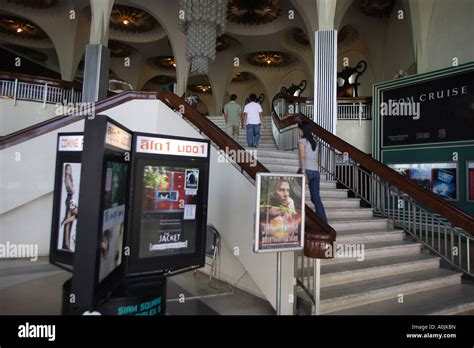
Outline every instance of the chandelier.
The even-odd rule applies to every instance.
[[[186,58],[191,64],[191,71],[198,74],[207,74],[209,63],[215,59],[216,49],[216,38],[224,33],[227,7],[227,0],[180,0],[180,15],[179,24],[180,28],[186,35]]]

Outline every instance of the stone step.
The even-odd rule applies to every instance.
[[[380,301],[388,300],[397,301],[400,294],[407,295],[461,284],[461,273],[445,269],[432,269],[388,276],[379,278],[326,287],[321,289],[321,298],[320,302],[321,310],[321,314],[324,314],[369,304]]]
[[[382,301],[368,305],[363,305],[340,311],[332,312],[333,315],[455,315],[474,310],[474,286],[465,284],[457,284],[427,291],[412,294],[404,295],[402,304],[398,301],[398,297]]]
[[[257,149],[258,153],[258,156],[266,158],[276,158],[285,159],[283,158],[289,159],[298,160],[298,153],[294,152],[286,151],[277,151],[279,150],[274,151],[270,151],[262,149]]]
[[[344,219],[334,219],[330,221],[330,225],[337,231],[351,230],[372,229],[383,229],[388,228],[388,219],[379,218],[359,219]],[[324,191],[321,191],[321,195]]]
[[[321,288],[342,284],[345,284],[395,275],[426,270],[438,269],[440,264],[440,258],[436,256],[421,254],[416,254],[412,255],[407,255],[390,257],[368,260],[358,261],[342,264],[325,265],[321,267]],[[309,274],[313,275],[313,267],[309,267]],[[309,276],[311,285],[314,277]]]
[[[370,208],[365,208],[343,209],[339,209],[341,208],[336,209],[332,208],[333,209],[326,209],[326,215],[328,219],[341,218],[371,218],[373,215],[373,210]],[[323,187],[323,183],[320,183],[321,187]]]
[[[367,280],[354,283],[335,285],[321,289],[320,313],[334,315],[339,314],[343,311],[347,314],[352,314],[352,309],[357,310],[363,306],[367,308],[383,301],[392,301],[398,303],[400,293],[405,297],[411,294],[417,293],[421,295],[426,292],[453,286],[460,285],[461,281],[461,273],[459,273],[444,269],[432,269],[384,277],[371,280]],[[298,288],[297,295],[298,299],[297,302],[299,306],[306,307],[307,312],[311,304],[308,295],[300,288]]]
[[[405,240],[395,240],[393,241],[389,241],[365,243],[361,243],[360,247],[364,247],[363,251],[365,260],[394,256],[420,254],[421,244]],[[321,265],[352,262],[358,257],[337,257],[337,236],[336,238],[336,250],[334,250],[335,257],[331,259],[321,259]]]
[[[402,230],[369,230],[363,229],[365,230],[353,230],[341,231],[337,232],[337,236],[336,243],[372,243],[388,241],[402,241],[405,237],[405,232]],[[325,212],[328,214],[328,211]]]
[[[299,161],[298,159],[274,157],[269,157],[261,156],[261,154],[257,152],[257,156],[259,160],[260,161],[265,164],[284,165],[289,165],[293,166],[298,169],[299,167]]]
[[[339,208],[356,208],[360,207],[360,199],[356,198],[339,198],[321,197],[322,202],[324,206],[326,209]],[[306,202],[310,207],[314,208],[314,207],[311,201],[307,199]]]

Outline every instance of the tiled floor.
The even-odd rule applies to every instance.
[[[71,274],[48,263],[47,259],[40,259],[35,262],[20,260],[0,260],[0,315],[59,315],[61,311],[62,286],[65,281],[70,278]],[[275,313],[270,304],[264,300],[235,288],[231,288],[228,284],[214,279],[210,282],[208,277],[200,272],[188,272],[168,278],[167,315],[271,315]],[[184,297],[184,304],[178,300],[182,293]]]

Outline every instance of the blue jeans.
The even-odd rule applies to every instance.
[[[260,124],[247,124],[246,127],[246,133],[248,146],[251,147],[258,146],[260,137]]]
[[[327,219],[324,207],[321,200],[320,195],[320,172],[312,170],[306,170],[306,175],[310,192],[311,200],[315,207],[316,214],[324,221],[327,223]],[[302,173],[301,168],[297,171],[300,175]]]

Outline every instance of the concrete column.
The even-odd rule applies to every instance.
[[[109,22],[114,0],[91,0],[91,7],[92,15],[89,45],[87,45],[86,50],[84,75],[83,90],[83,102],[95,102],[107,98],[108,88],[108,77],[110,53],[107,47],[108,42]]]

